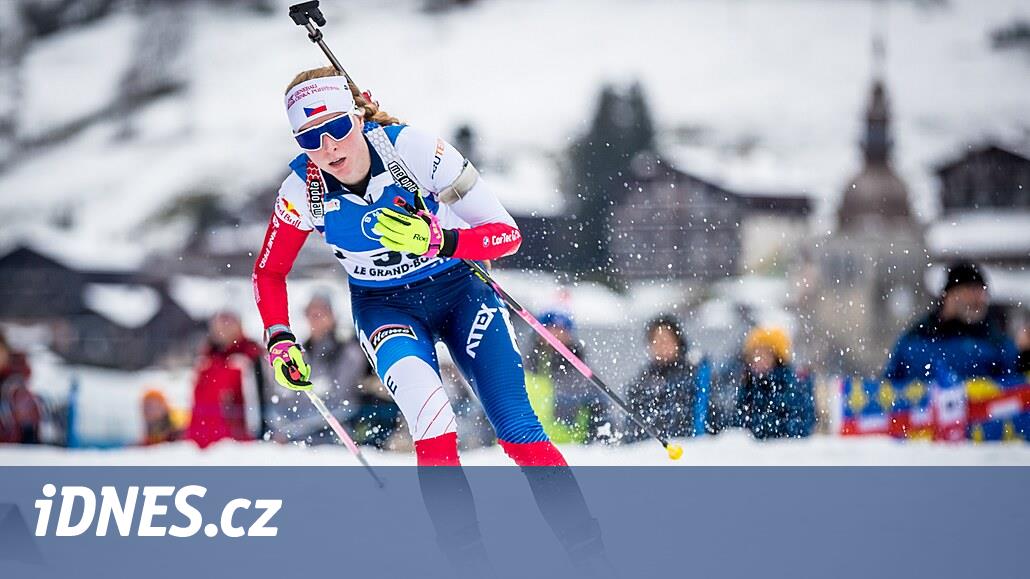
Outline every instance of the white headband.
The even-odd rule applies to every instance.
[[[356,108],[354,99],[343,76],[332,76],[313,79],[302,83],[290,90],[286,96],[285,103],[290,124],[294,133],[298,132],[300,127],[315,117],[330,113],[347,113],[354,112]]]

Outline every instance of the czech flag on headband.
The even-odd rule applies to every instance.
[[[305,118],[309,118],[313,116],[327,111],[327,107],[324,101],[318,101],[314,103],[313,102],[311,107],[304,107]]]

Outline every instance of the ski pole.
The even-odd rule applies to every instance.
[[[312,403],[327,422],[338,437],[370,474],[379,488],[383,488],[385,485],[368,462],[356,444],[336,418],[329,410],[321,399],[312,390],[306,390],[305,392]]]
[[[358,460],[375,481],[379,488],[383,488],[385,485],[365,458],[357,445],[337,419],[328,408],[318,395],[314,393],[311,388],[303,391],[321,416],[327,422],[338,438]],[[311,385],[311,383],[304,380],[301,376],[300,372],[295,363],[291,362],[287,365],[289,372],[288,379],[298,385]]]
[[[576,355],[525,308],[499,285],[479,263],[468,259],[461,260],[467,266],[501,298],[505,303],[512,310],[598,389],[629,416],[636,424],[661,443],[671,460],[678,460],[683,455],[683,449],[679,444],[671,443],[652,425],[636,412],[614,391],[606,384]],[[415,216],[418,212],[401,197],[397,197],[393,203]]]
[[[500,287],[498,283],[486,272],[484,268],[474,261],[463,259],[464,263],[471,268],[476,275],[493,289],[512,310],[580,372],[587,379],[621,409],[638,425],[662,444],[671,460],[678,460],[683,455],[683,449],[679,444],[671,443],[652,425],[646,422],[638,413],[631,409],[625,401],[596,375],[589,367],[525,308]]]
[[[360,94],[360,89],[343,67],[324,41],[321,30],[317,26],[325,26],[326,19],[319,9],[319,0],[311,0],[290,6],[289,11],[290,18],[298,25],[305,27],[308,32],[308,38],[320,48],[337,71],[341,73],[355,90]]]

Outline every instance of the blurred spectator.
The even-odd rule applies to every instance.
[[[1030,319],[1025,318],[1016,338],[1016,342],[1018,350],[1018,370],[1025,378],[1030,379]]]
[[[15,385],[23,385],[27,384],[31,371],[24,354],[15,351],[10,347],[4,334],[0,331],[0,395],[6,389]]]
[[[464,450],[494,445],[496,441],[495,433],[483,410],[482,405],[475,401],[471,389],[457,368],[452,362],[441,363],[440,372],[442,380],[455,414],[457,421],[459,448]]]
[[[40,442],[40,425],[42,418],[42,406],[28,388],[28,379],[31,373],[24,354],[15,351],[11,348],[4,335],[0,332],[0,442],[35,444]]]
[[[663,315],[650,320],[645,329],[649,362],[642,372],[627,388],[627,404],[667,437],[693,436],[694,432],[695,416],[695,402],[697,398],[697,369],[687,360],[688,346],[684,332],[678,320],[670,315]],[[647,433],[632,421],[622,439],[626,443],[648,438]]]
[[[303,344],[307,360],[311,366],[315,392],[322,397],[328,407],[341,422],[349,427],[357,442],[382,447],[398,428],[399,410],[379,382],[356,339],[343,340],[339,337],[338,326],[329,295],[316,294],[306,307],[305,313],[311,332],[309,339]],[[289,440],[302,440],[310,444],[336,443],[335,435],[303,393],[287,391],[277,387],[276,415],[288,423],[284,426],[276,421],[275,429],[288,435]]]
[[[262,402],[264,357],[265,349],[244,336],[239,316],[233,312],[224,311],[215,315],[209,323],[209,334],[198,361],[192,413],[186,436],[203,448],[220,439],[250,440],[262,435],[264,431]]]
[[[9,388],[0,401],[0,442],[5,442],[25,444],[40,444],[40,427],[42,419],[42,408],[37,398],[29,391],[28,387],[22,384],[18,384]]]
[[[809,436],[814,424],[814,402],[812,394],[798,379],[790,363],[790,342],[785,332],[777,328],[755,328],[747,335],[743,349],[745,365],[738,395],[737,409],[741,427],[749,429],[757,439]]]
[[[898,384],[915,379],[928,381],[937,380],[963,380],[973,377],[990,377],[1004,384],[1018,381],[1016,347],[1002,329],[987,317],[989,300],[988,286],[979,268],[973,263],[958,263],[949,268],[940,303],[928,315],[917,322],[901,336],[887,362],[883,377]]]
[[[182,433],[173,420],[171,408],[163,394],[157,390],[149,390],[144,394],[142,404],[145,431],[143,443],[146,446],[178,440]]]
[[[391,437],[399,431],[401,412],[374,372],[361,346],[356,339],[340,340],[332,302],[328,295],[315,295],[305,311],[311,331],[311,337],[304,344],[305,351],[309,352],[307,359],[312,368],[311,376],[325,376],[330,384],[329,400],[337,400],[336,405],[325,401],[335,413],[338,408],[350,408],[349,415],[345,420],[357,442],[383,448]],[[324,442],[336,442],[328,425],[321,432],[320,439]]]
[[[527,392],[532,406],[550,439],[555,443],[574,442],[585,443],[606,438],[611,435],[606,403],[581,374],[542,338],[537,335],[532,350],[527,358],[526,375]],[[585,360],[582,344],[575,338],[573,321],[569,315],[563,312],[551,311],[541,315],[539,321],[579,358]]]

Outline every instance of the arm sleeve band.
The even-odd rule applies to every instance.
[[[441,189],[437,196],[442,203],[450,205],[462,199],[475,186],[479,179],[479,174],[477,169],[466,159],[458,176],[451,184]]]

